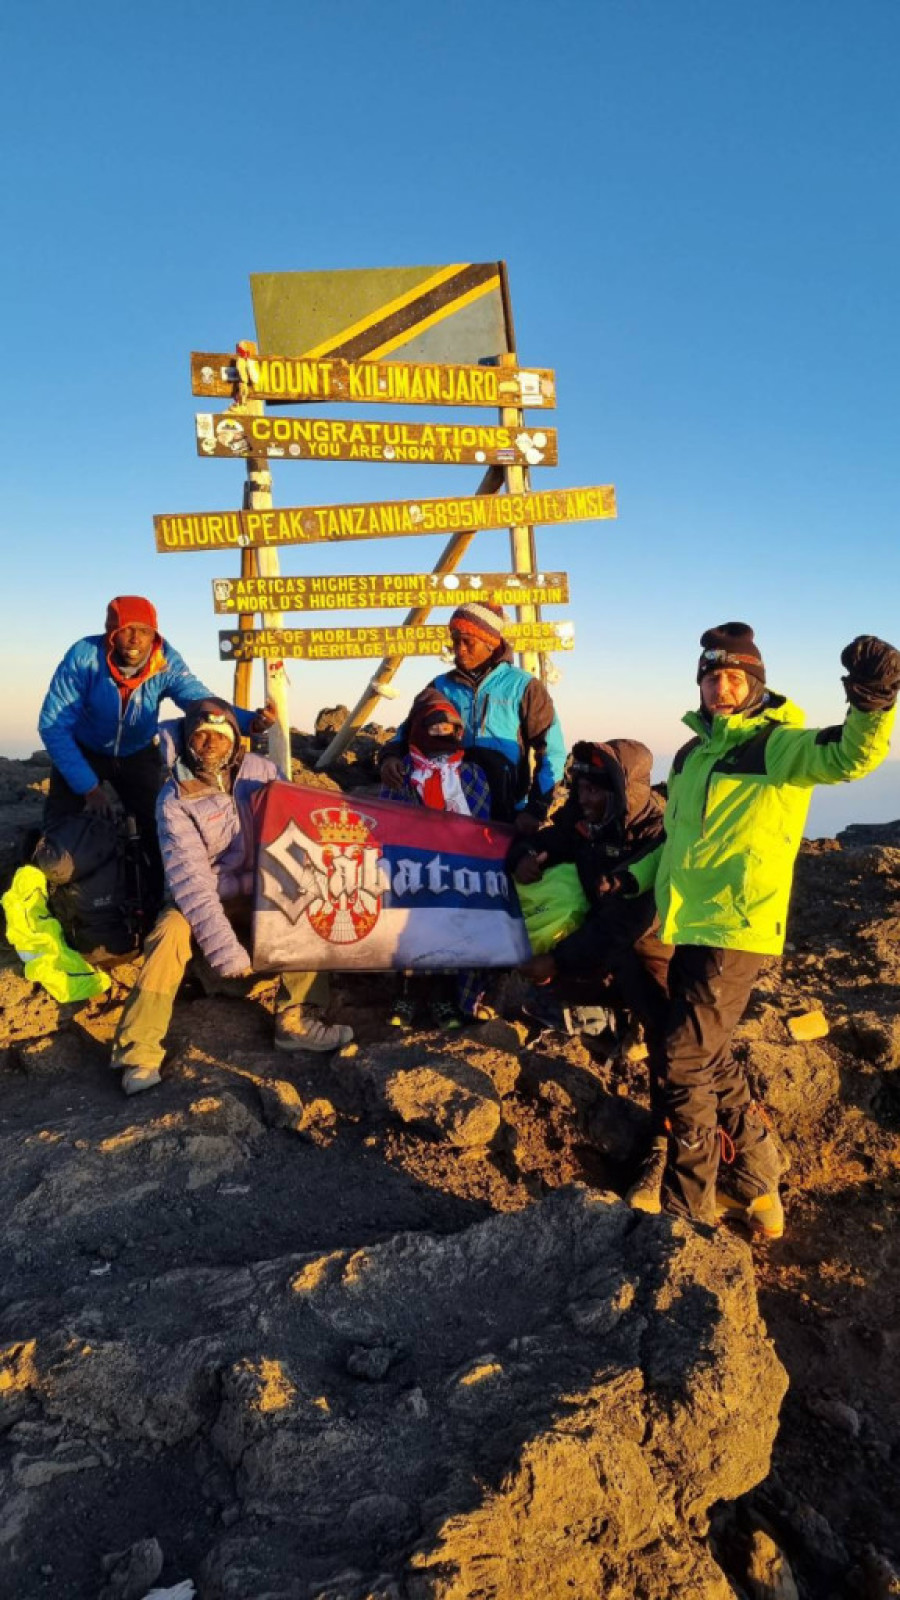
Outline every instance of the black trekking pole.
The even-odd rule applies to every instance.
[[[132,884],[132,893],[129,897],[130,902],[129,911],[136,937],[138,949],[142,950],[146,931],[141,854],[141,837],[136,818],[131,814],[126,814],[124,821],[125,855]]]

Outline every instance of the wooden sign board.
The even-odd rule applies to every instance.
[[[429,572],[409,574],[338,574],[307,576],[255,577],[213,580],[214,611],[218,614],[247,614],[325,610],[352,610],[454,606],[482,602],[513,606],[568,603],[569,597],[568,576],[564,573],[523,574],[505,573],[474,574]]]
[[[546,369],[507,369],[486,366],[440,365],[394,361],[348,361],[261,355],[245,364],[252,398],[280,401],[326,401],[483,407],[552,408],[556,403],[555,373]],[[194,351],[191,356],[192,393],[209,398],[231,397],[239,377],[234,355]]]
[[[602,520],[616,517],[615,489],[607,486],[411,501],[326,505],[237,512],[164,514],[153,518],[159,553],[305,544],[423,534],[449,534],[518,526]]]
[[[557,463],[557,435],[554,429],[530,430],[483,425],[392,422],[387,423],[276,415],[257,416],[228,411],[216,414],[201,414],[196,417],[197,452],[200,456],[275,458],[290,460],[331,460],[404,463],[552,466]]]
[[[322,660],[400,656],[441,655],[450,644],[446,625],[421,624],[413,626],[381,627],[326,627],[307,629],[266,629],[219,632],[220,659],[227,661],[254,659],[281,660],[285,659]],[[574,643],[574,630],[571,622],[510,624],[506,635],[516,651],[531,650],[542,652],[572,650]]]

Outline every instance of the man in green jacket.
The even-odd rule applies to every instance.
[[[664,842],[611,887],[640,892],[655,884],[660,940],[676,947],[670,967],[665,1057],[668,1148],[654,1151],[628,1197],[634,1208],[657,1212],[663,1209],[708,1223],[729,1212],[762,1237],[780,1238],[785,1223],[777,1185],[783,1164],[730,1045],[764,958],[783,950],[792,877],[813,786],[855,780],[875,769],[887,755],[900,679],[900,652],[871,635],[857,637],[842,653],[848,710],[842,726],[805,730],[799,708],[766,688],[764,665],[750,626],[732,621],[703,633],[697,674],[702,705],[683,719],[695,736],[677,752],[669,778]],[[728,1194],[716,1192],[720,1139],[728,1157]]]

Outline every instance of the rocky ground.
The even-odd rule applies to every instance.
[[[619,1202],[646,1127],[644,1066],[598,1042],[525,1032],[511,980],[496,995],[507,1020],[449,1040],[424,1032],[398,1038],[386,1025],[386,979],[339,984],[335,1006],[357,1028],[358,1049],[312,1065],[270,1050],[272,983],[241,1003],[185,987],[161,1087],[129,1102],[108,1067],[108,1043],[134,970],[117,968],[110,995],[83,1007],[61,1007],[24,980],[12,951],[0,950],[0,1202],[6,1222],[0,1252],[0,1593],[29,1600],[132,1600],[191,1579],[204,1600],[457,1600],[567,1595],[689,1600],[877,1600],[900,1593],[896,1200],[900,1176],[900,823],[803,847],[786,958],[763,975],[739,1043],[789,1150],[786,1239],[768,1248],[629,1212]],[[0,875],[7,877],[38,818],[46,763],[0,761]],[[344,785],[370,780],[375,729],[337,775]],[[295,752],[309,766],[317,742],[310,736]]]

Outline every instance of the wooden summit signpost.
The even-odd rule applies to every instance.
[[[358,703],[318,763],[328,767],[371,714],[404,658],[443,652],[447,627],[427,622],[433,608],[480,600],[514,606],[517,619],[509,634],[524,667],[547,677],[547,653],[573,648],[572,624],[542,622],[539,607],[568,601],[568,575],[538,571],[533,527],[615,517],[615,493],[610,485],[533,492],[529,468],[557,463],[557,433],[543,424],[525,426],[524,410],[555,406],[555,374],[548,369],[518,366],[505,263],[480,263],[439,267],[262,275],[251,278],[259,344],[238,344],[234,355],[200,351],[190,357],[194,394],[233,399],[228,410],[195,418],[198,455],[246,461],[247,473],[242,511],[172,513],[153,518],[159,552],[240,549],[241,577],[213,579],[214,610],[237,617],[237,628],[220,633],[220,657],[235,662],[235,701],[249,705],[252,662],[260,658],[279,714],[271,752],[288,773],[290,757],[284,660],[382,659]],[[482,465],[486,470],[474,496],[273,508],[270,460]],[[448,539],[431,572],[281,576],[277,546],[444,533]],[[497,407],[498,422],[382,422],[265,412],[270,405],[341,403]],[[383,626],[283,628],[278,619],[287,612],[379,609],[407,606],[404,623]],[[459,573],[458,566],[477,532],[499,527],[510,529],[512,572]]]
[[[611,486],[594,487],[511,494],[480,494],[473,497],[278,508],[259,511],[165,514],[153,518],[158,552],[276,546],[432,533],[469,532],[514,526],[600,520],[616,516],[615,494]]]
[[[555,405],[555,374],[545,369],[502,369],[495,367],[376,361],[309,360],[278,356],[238,359],[234,354],[194,353],[191,357],[193,394],[210,397],[233,397],[236,384],[244,384],[259,399],[282,402],[333,401],[499,407],[509,405],[521,408]]]
[[[294,658],[308,660],[345,659],[360,657],[439,655],[447,644],[446,626],[421,624],[416,626],[378,627],[321,627],[309,629],[268,629],[219,632],[220,656],[224,660],[271,659]],[[538,651],[573,649],[573,626],[569,623],[540,622],[510,625],[511,642],[518,648]]]
[[[468,574],[400,573],[392,574],[345,574],[263,578],[213,579],[214,610],[217,614],[293,612],[311,610],[404,608],[473,603],[491,594],[497,603],[508,605],[564,604],[570,598],[566,573],[535,574],[532,582],[507,573]]]
[[[556,465],[556,430],[527,430],[506,427],[351,421],[329,421],[320,417],[254,416],[228,410],[217,415],[203,414],[196,417],[197,450],[200,455],[219,457],[249,456],[295,460],[334,460],[396,463]]]

